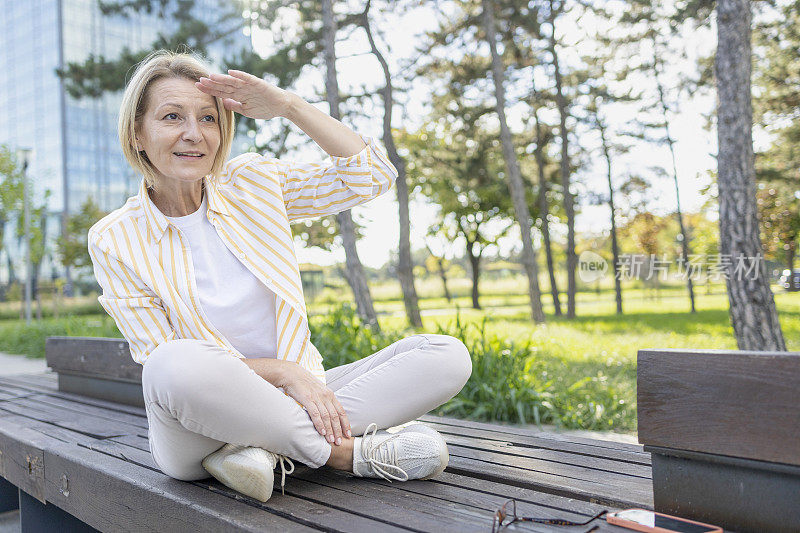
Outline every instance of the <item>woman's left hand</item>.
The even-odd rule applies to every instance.
[[[224,108],[254,119],[269,119],[287,114],[291,100],[291,93],[269,83],[264,80],[246,72],[235,70],[228,70],[229,75],[211,73],[209,78],[201,77],[199,82],[195,82],[196,87],[204,93],[222,98]]]

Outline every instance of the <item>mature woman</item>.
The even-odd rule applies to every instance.
[[[157,50],[140,63],[125,90],[119,117],[119,137],[126,160],[143,176],[138,194],[89,229],[89,244],[95,275],[104,292],[98,299],[127,340],[134,360],[143,365],[142,378],[151,452],[158,467],[173,479],[194,480],[212,475],[228,487],[265,502],[272,494],[274,470],[280,461],[283,485],[293,459],[315,468],[325,465],[360,476],[400,480],[431,478],[444,470],[449,458],[445,441],[435,430],[413,420],[457,395],[471,374],[471,359],[463,343],[449,336],[427,334],[408,337],[358,361],[325,370],[322,356],[311,342],[290,222],[349,209],[389,190],[397,171],[371,137],[361,136],[297,96],[245,72],[229,70],[227,75],[211,73],[205,63],[193,55]],[[228,160],[234,131],[234,111],[257,120],[284,116],[307,134],[331,157],[328,164],[299,163],[250,152]]]

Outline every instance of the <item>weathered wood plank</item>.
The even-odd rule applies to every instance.
[[[44,452],[46,468],[46,499],[101,531],[210,531],[261,531],[268,530],[313,531],[310,527],[229,498],[220,497],[193,484],[172,479],[164,475],[105,454],[80,447],[74,444],[61,443],[49,447]]]
[[[42,450],[52,439],[20,424],[17,417],[0,413],[0,475],[41,502],[45,503],[45,475],[44,460]]]
[[[48,369],[48,370],[41,372],[21,374],[9,375],[0,377],[1,379],[22,384],[33,384],[39,386],[52,386],[57,385],[57,378],[58,374]]]
[[[800,412],[797,408],[797,385],[800,381],[800,353],[700,350],[696,351],[674,350],[640,350],[638,354],[638,421],[639,441],[646,445],[688,450],[781,463],[800,465]]]
[[[641,445],[612,441],[600,440],[531,429],[511,425],[497,424],[425,414],[417,420],[462,428],[467,428],[487,430],[497,434],[507,434],[534,437],[562,443],[582,444],[595,449],[600,448],[610,450],[626,451],[640,454],[642,456],[647,456]]]
[[[634,486],[624,490],[616,489],[604,483],[600,477],[588,480],[574,480],[566,477],[544,472],[537,472],[504,465],[493,464],[472,458],[459,456],[451,451],[448,471],[466,476],[476,477],[501,483],[520,486],[553,494],[600,504],[618,507],[641,507],[649,509],[653,508],[652,490],[643,486]]]
[[[607,506],[562,496],[550,494],[533,489],[480,479],[464,475],[454,474],[446,471],[433,480],[422,481],[414,480],[403,483],[392,483],[380,480],[352,478],[347,474],[324,468],[315,470],[304,466],[298,466],[293,474],[287,477],[287,488],[296,487],[294,480],[300,478],[310,482],[346,490],[360,490],[365,495],[369,495],[370,486],[363,483],[382,483],[394,490],[399,490],[427,495],[436,500],[441,500],[478,507],[480,502],[503,502],[512,497],[523,503],[523,508],[538,511],[556,510],[558,517],[581,519],[591,516]],[[139,453],[147,453],[148,445],[146,438],[125,436],[131,445],[139,449]],[[416,512],[412,501],[406,508],[409,513]],[[389,500],[397,505],[400,500],[390,498]],[[500,505],[491,509],[490,519],[496,509]],[[97,446],[104,446],[108,441],[103,441]],[[350,481],[362,484],[357,486]],[[122,439],[109,439],[115,441]]]
[[[208,479],[190,482],[196,485],[234,499],[246,501],[251,505],[263,508],[281,515],[287,515],[307,523],[314,523],[322,527],[334,530],[347,530],[348,523],[355,529],[364,531],[375,530],[397,530],[397,528],[383,522],[368,511],[363,517],[348,515],[336,506],[331,506],[303,490],[293,492],[287,490],[285,495],[279,494],[279,482],[271,499],[265,504],[247,497],[228,488],[209,476]],[[118,458],[123,457],[130,462],[147,467],[160,473],[148,451],[110,441],[96,441],[90,445],[91,449],[103,452]],[[291,481],[287,479],[287,489]]]
[[[373,501],[373,508],[378,508],[385,512],[389,509],[399,507],[399,518],[408,526],[430,531],[482,532],[490,531],[494,512],[505,500],[492,495],[476,494],[474,498],[465,497],[466,489],[453,489],[440,492],[413,490],[413,486],[429,485],[436,486],[434,482],[415,480],[400,483],[381,480],[355,478],[345,473],[323,468],[316,470],[301,466],[291,477],[294,485],[299,478],[332,490],[340,490],[356,495],[345,500],[345,505],[354,505],[357,510],[364,502]],[[518,512],[539,516],[584,519],[575,513],[519,502]],[[547,526],[528,524],[525,530],[534,531],[547,531]]]
[[[628,483],[642,484],[651,482],[650,472],[644,469],[635,474],[611,471],[591,466],[577,465],[570,462],[563,462],[541,459],[533,455],[513,451],[508,447],[494,447],[484,441],[475,442],[469,439],[460,439],[454,436],[447,442],[451,452],[462,456],[476,458],[487,462],[553,473],[577,479],[603,477],[609,484]]]
[[[648,478],[652,475],[650,466],[598,457],[522,445],[508,441],[479,438],[450,433],[443,434],[448,444],[474,448],[508,455],[512,457],[522,457],[551,462],[556,465],[568,465],[591,469],[604,472]]]
[[[51,396],[68,400],[76,403],[101,407],[112,411],[133,414],[140,416],[146,416],[144,408],[140,407],[117,403],[112,401],[94,398],[76,393],[61,391],[58,390],[56,381],[42,381],[12,382],[9,376],[0,376],[0,390],[19,390],[28,393],[35,392]],[[36,376],[32,374],[31,377]]]
[[[114,380],[103,377],[77,375],[61,372],[58,377],[58,389],[63,392],[70,392],[105,400],[138,407],[145,407],[142,387],[140,383]]]
[[[610,508],[609,506],[563,496],[556,495],[520,486],[506,484],[445,471],[429,483],[415,481],[409,482],[404,486],[404,490],[413,490],[426,492],[430,491],[434,495],[439,496],[452,489],[461,494],[469,490],[469,494],[475,494],[477,498],[492,496],[498,498],[504,502],[509,499],[526,502],[532,505],[553,509],[562,510],[573,514],[575,518],[592,516],[602,510]]]
[[[574,489],[597,492],[599,497],[607,494],[628,493],[634,494],[647,492],[652,483],[649,478],[623,475],[545,461],[524,457],[516,457],[459,446],[449,445],[451,458],[456,457],[474,460],[480,462],[484,471],[493,469],[497,466],[505,466],[529,475],[533,478],[543,475],[548,479],[554,476],[559,486],[565,488],[569,487]]]
[[[379,487],[357,478],[350,478],[346,483],[342,483],[337,486],[321,484],[310,475],[312,482],[297,476],[287,482],[286,492],[299,497],[308,498],[342,510],[351,515],[372,517],[385,523],[418,531],[438,531],[455,533],[485,530],[486,515],[466,506],[453,504],[443,500],[437,501],[419,498],[412,501],[400,491]],[[364,491],[365,486],[370,490]]]
[[[594,458],[601,458],[650,467],[650,455],[644,451],[638,452],[633,452],[625,450],[619,450],[579,443],[568,442],[535,436],[505,432],[501,433],[490,430],[464,427],[440,423],[421,416],[420,420],[431,426],[447,438],[447,435],[455,435],[493,441],[505,441],[510,442],[514,445],[586,456]]]
[[[59,372],[67,372],[80,375],[102,376],[119,380],[141,383],[141,375],[142,367],[132,359],[126,339],[83,337],[62,337],[54,336],[46,338],[46,358],[48,366]]]
[[[141,431],[140,427],[109,420],[101,419],[69,410],[40,404],[27,398],[22,398],[0,403],[0,411],[5,411],[25,417],[47,422],[53,425],[85,433],[96,438],[103,438]]]
[[[38,405],[79,413],[96,418],[99,420],[107,420],[141,428],[146,432],[148,428],[148,424],[146,414],[142,408],[142,414],[133,414],[111,410],[106,408],[83,403],[79,403],[53,395],[38,393],[25,397],[27,401],[34,402]]]

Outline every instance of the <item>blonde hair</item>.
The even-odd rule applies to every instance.
[[[151,188],[155,186],[157,178],[157,170],[144,153],[136,150],[135,143],[136,125],[141,123],[144,114],[150,87],[154,81],[164,78],[184,78],[199,82],[200,76],[209,77],[211,69],[203,59],[193,53],[175,52],[168,50],[153,51],[139,63],[125,89],[120,108],[118,123],[118,134],[124,156],[132,167],[143,175],[147,187]],[[225,109],[220,98],[214,97],[219,118],[220,142],[210,173],[214,178],[218,178],[230,153],[235,131],[235,121],[233,111]]]

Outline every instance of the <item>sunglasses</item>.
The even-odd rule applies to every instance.
[[[561,519],[549,518],[539,518],[518,516],[516,512],[516,501],[512,499],[505,502],[502,507],[495,512],[493,522],[492,533],[497,533],[503,528],[515,522],[531,522],[549,525],[578,526],[587,525],[594,520],[606,514],[609,511],[605,510],[600,512],[583,522],[578,522]],[[600,527],[596,525],[584,533],[588,533]]]

